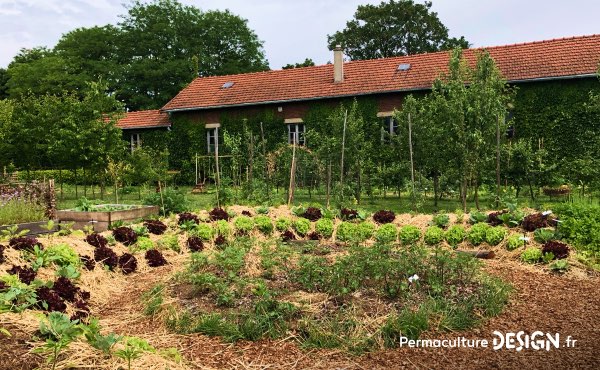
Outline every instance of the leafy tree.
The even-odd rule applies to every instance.
[[[309,58],[306,58],[304,62],[300,63],[290,64],[288,64],[282,67],[282,69],[289,69],[300,68],[304,67],[315,66],[315,64],[313,60]]]
[[[0,101],[9,97],[8,92],[8,84],[9,76],[8,71],[4,68],[0,68]]]
[[[463,36],[458,39],[448,37],[448,30],[439,19],[436,12],[429,11],[433,3],[427,1],[419,5],[412,0],[391,0],[387,2],[382,2],[378,5],[359,5],[353,20],[347,22],[345,29],[328,36],[329,49],[333,49],[338,44],[343,46],[347,55],[353,60],[372,59],[446,50],[457,47],[468,48],[468,43]]]

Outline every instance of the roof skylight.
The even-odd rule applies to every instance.
[[[226,89],[231,88],[234,84],[234,82],[228,81],[230,82],[226,82],[222,85],[222,89]]]

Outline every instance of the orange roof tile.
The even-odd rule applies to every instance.
[[[149,128],[166,127],[172,126],[169,120],[168,114],[160,111],[161,110],[146,110],[144,111],[127,112],[124,117],[118,120],[116,126],[122,129]]]
[[[344,64],[344,81],[340,83],[333,83],[333,65],[325,65],[293,69],[200,78],[196,79],[161,109],[165,111],[171,111],[247,105],[371,94],[378,93],[429,89],[437,76],[442,72],[447,70],[450,52],[446,51],[389,58],[348,62]],[[484,48],[470,49],[464,50],[464,56],[473,64],[478,51],[487,50],[495,60],[504,77],[510,82],[514,82],[548,78],[562,78],[572,76],[592,75],[596,72],[600,58],[600,35],[585,36]],[[407,71],[398,71],[397,66],[403,63],[411,63],[411,68]],[[235,83],[229,88],[222,88],[227,81]]]

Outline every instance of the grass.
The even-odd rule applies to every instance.
[[[41,221],[45,221],[44,211],[43,207],[34,204],[30,202],[18,200],[12,200],[0,206],[0,225],[8,225],[22,223]]]

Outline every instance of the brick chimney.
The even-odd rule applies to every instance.
[[[341,46],[342,45],[337,45],[334,49],[334,81],[335,83],[339,83],[343,82],[344,78],[343,67],[343,50]]]

